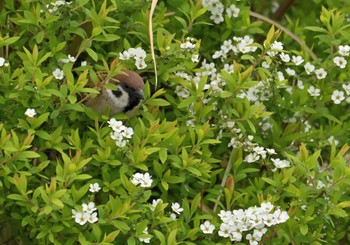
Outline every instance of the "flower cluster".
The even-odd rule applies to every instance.
[[[131,182],[135,185],[140,185],[140,186],[145,188],[147,187],[151,187],[153,180],[152,181],[152,176],[148,173],[143,174],[141,173],[135,173],[132,178]]]
[[[79,212],[74,209],[72,209],[72,218],[74,218],[76,223],[83,225],[88,222],[90,223],[94,223],[98,221],[97,212],[94,212],[97,210],[94,202],[89,202],[88,204],[84,203],[82,205],[82,211],[79,211]]]
[[[129,48],[129,49],[124,51],[119,54],[119,59],[124,60],[129,60],[130,58],[134,58],[135,64],[135,66],[139,69],[143,69],[147,67],[147,64],[145,63],[146,53],[141,47],[136,47],[138,48]]]
[[[118,121],[114,118],[113,118],[106,122],[108,123],[110,128],[112,128],[113,132],[111,133],[111,137],[114,141],[115,140],[117,146],[119,147],[123,147],[127,144],[129,139],[133,137],[132,136],[134,133],[133,128],[124,126],[122,121]]]
[[[218,234],[219,236],[227,238],[234,242],[238,242],[242,240],[243,232],[252,230],[253,232],[246,235],[246,239],[252,244],[258,244],[262,237],[267,231],[267,227],[269,227],[286,222],[289,217],[288,213],[286,211],[282,211],[280,208],[276,208],[269,202],[263,202],[260,207],[251,207],[245,210],[242,209],[230,211],[226,211],[222,210],[218,215],[222,222]]]
[[[222,60],[227,58],[230,51],[231,51],[235,54],[241,53],[243,54],[256,51],[257,47],[251,45],[255,42],[252,38],[247,35],[243,37],[233,37],[232,40],[230,39],[224,41],[220,48],[220,50],[216,51],[212,56],[213,60],[214,59],[222,58],[220,59]]]
[[[223,4],[219,1],[221,0],[203,0],[202,3],[202,4],[204,7],[208,7],[208,10],[211,14],[210,19],[214,21],[215,24],[218,24],[224,21],[224,17],[223,16],[225,8]],[[235,17],[236,18],[238,17],[240,10],[239,8],[238,8],[233,4],[226,9],[226,12],[229,18]]]
[[[50,13],[52,13],[56,12],[59,8],[60,6],[69,5],[73,2],[67,2],[63,0],[58,0],[55,2],[51,2],[51,3],[46,5],[46,7]]]

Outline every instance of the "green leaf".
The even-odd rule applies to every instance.
[[[90,48],[86,48],[86,50],[89,55],[94,61],[98,61],[98,56],[96,52]]]
[[[176,240],[177,229],[172,229],[168,237],[167,242],[168,245],[176,245],[178,244]]]
[[[306,235],[308,232],[308,225],[307,224],[303,224],[300,226],[300,230],[301,234]]]

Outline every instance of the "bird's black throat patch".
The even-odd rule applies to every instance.
[[[140,103],[141,99],[143,99],[137,91],[133,88],[127,85],[123,84],[122,87],[123,90],[128,93],[129,97],[128,100],[128,105],[124,108],[123,112],[125,112],[129,111],[133,109]]]

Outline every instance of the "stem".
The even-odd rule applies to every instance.
[[[274,25],[285,33],[297,42],[301,47],[305,49],[307,53],[311,56],[314,61],[315,59],[316,61],[317,57],[310,48],[306,45],[304,41],[302,40],[292,32],[291,31],[275,21],[267,17],[255,12],[251,11],[250,12],[250,16],[254,17],[261,20],[271,24]]]
[[[224,176],[221,183],[221,184],[222,189],[225,185],[230,171],[232,167],[232,159],[233,157],[234,147],[231,152],[229,160],[225,170]],[[222,190],[220,190],[220,194],[217,198],[216,201],[217,199],[217,201],[214,206],[213,211],[214,212],[216,212],[216,210],[218,206],[217,202],[220,200],[222,192]]]

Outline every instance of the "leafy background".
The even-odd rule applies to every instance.
[[[217,235],[221,221],[217,214],[222,210],[245,209],[268,201],[289,213],[287,222],[269,228],[259,244],[347,244],[350,240],[348,209],[350,205],[348,140],[349,136],[348,103],[334,104],[330,95],[349,81],[349,68],[339,69],[332,60],[337,54],[338,46],[349,44],[349,3],[345,1],[312,1],[303,3],[294,1],[221,1],[226,8],[234,3],[240,10],[238,18],[229,18],[226,14],[221,24],[212,23],[210,11],[199,1],[158,1],[153,15],[153,48],[149,39],[150,1],[111,0],[99,1],[78,0],[62,6],[50,13],[51,1],[21,1],[5,0],[0,3],[0,54],[9,65],[0,67],[0,147],[0,244],[140,244],[139,238],[151,238],[151,244],[230,244],[229,239]],[[130,119],[125,115],[113,115],[135,131],[127,147],[118,148],[110,137],[111,130],[107,123],[112,115],[99,115],[83,104],[86,98],[98,93],[98,72],[104,71],[111,75],[118,73],[122,67],[137,71],[145,80],[145,100],[138,114]],[[302,56],[305,61],[324,68],[328,74],[323,81],[305,73],[303,66],[293,67],[298,75],[278,81],[278,72],[292,65],[267,55],[268,45],[276,41],[283,42],[285,53]],[[252,37],[257,51],[245,54],[231,54],[224,60],[212,58],[225,40],[246,35]],[[276,150],[278,158],[288,160],[292,166],[274,171],[270,156],[248,164],[245,160],[253,148],[243,144],[252,135],[252,145]],[[81,209],[81,204],[92,201],[97,205],[99,222],[80,226],[72,217],[72,209]],[[204,71],[203,60],[213,65],[224,81],[218,90],[203,88],[213,80],[211,75],[188,81],[178,75],[181,71],[193,76]],[[133,61],[119,60],[119,53],[132,47],[142,47],[147,53],[145,69],[137,70]],[[258,84],[260,80],[268,80],[269,100],[254,103],[241,95]],[[135,172],[150,173],[153,180],[152,187],[144,189],[133,185],[130,180]],[[171,206],[174,201],[180,203],[184,210],[174,221],[170,216]],[[216,226],[214,234],[204,234],[199,227],[206,219]],[[321,89],[321,96],[316,98],[309,95],[307,89],[311,84]],[[62,69],[66,77],[58,81],[51,73],[57,68]],[[97,182],[103,189],[97,193],[89,193],[89,186]],[[77,62],[64,64],[58,60],[67,58],[68,54],[77,57]],[[150,210],[151,202],[159,198],[164,201],[154,211]],[[24,114],[27,108],[34,108],[38,114],[31,119]],[[150,49],[154,48],[157,67],[155,75]],[[239,148],[228,146],[232,138],[242,142]],[[189,39],[195,47],[189,50],[180,48]],[[233,74],[223,70],[225,63],[234,66]],[[272,61],[269,69],[262,67],[262,61]],[[302,90],[296,86],[298,80],[302,80],[305,86]],[[192,62],[193,55],[199,55],[200,63]],[[185,90],[188,97],[179,95],[177,89]],[[293,36],[280,29],[279,25],[292,32]],[[271,127],[264,130],[263,123],[269,123]],[[87,66],[80,66],[80,61],[87,61]],[[147,226],[149,234],[142,233]],[[328,140],[332,135],[337,142]],[[241,244],[248,243],[244,236]]]

